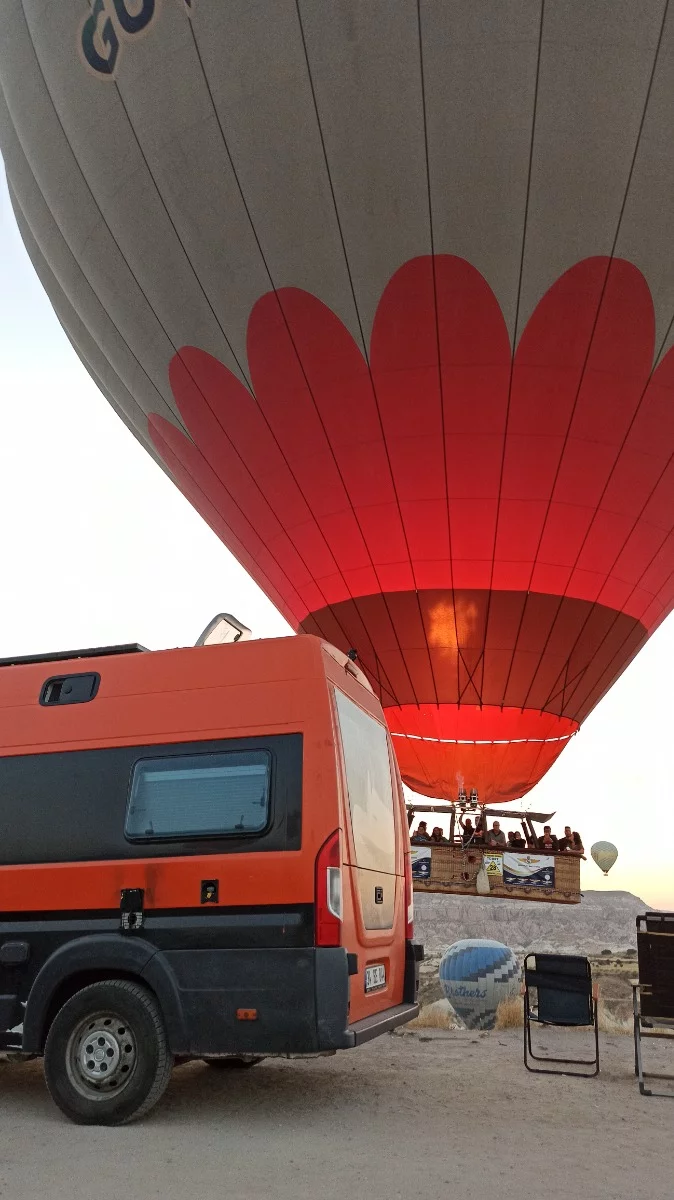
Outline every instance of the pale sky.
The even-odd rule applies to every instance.
[[[96,388],[67,341],[23,249],[0,170],[0,399],[3,435],[0,444],[0,558],[5,568],[0,604],[0,656],[136,641],[152,649],[192,644],[215,612],[230,611],[261,637],[287,634],[290,627],[116,416]],[[674,730],[671,675],[674,665],[674,618],[670,618],[654,635],[525,803],[535,811],[556,811],[555,831],[567,823],[581,832],[586,848],[600,838],[616,842],[620,859],[606,879],[590,859],[583,867],[583,887],[632,890],[653,907],[674,909],[674,837],[670,836],[672,778],[674,774]]]

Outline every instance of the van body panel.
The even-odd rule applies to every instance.
[[[69,980],[114,971],[144,981],[158,995],[174,1053],[203,1056],[232,1053],[306,1053],[354,1046],[353,1024],[385,1011],[401,1022],[415,1014],[416,982],[406,967],[404,861],[408,840],[398,775],[379,703],[344,656],[310,636],[272,641],[22,664],[0,667],[0,1045],[28,1053],[41,1052],[49,1006]],[[391,754],[394,806],[392,871],[369,871],[366,885],[359,883],[341,744],[334,720],[334,687],[377,723]],[[268,759],[265,823],[251,833],[239,821],[206,836],[178,824],[184,811],[193,822],[211,803],[204,779],[219,779],[213,763],[243,761],[250,748],[262,748]],[[343,863],[341,946],[315,946],[316,857],[336,828],[340,830]],[[90,701],[52,706],[39,702],[47,679],[96,671],[101,680]],[[125,827],[138,763],[148,764],[142,823]],[[123,895],[140,896],[141,927],[124,929]],[[364,973],[370,964],[386,968],[386,985],[366,994]],[[146,816],[155,802],[177,822],[175,836]],[[255,1020],[238,1020],[236,1009],[257,1010]]]
[[[350,830],[345,846],[346,862],[358,893],[360,917],[366,930],[391,930],[394,922],[396,869],[397,865],[393,783],[388,753],[388,734],[372,714],[365,712],[337,687],[334,692],[337,715],[337,728],[341,745],[342,786],[345,799],[345,810]]]
[[[359,970],[350,980],[351,1021],[360,1021],[383,1009],[394,1007],[403,1001],[405,981],[405,901],[404,856],[410,842],[401,786],[389,735],[375,697],[355,682],[349,673],[327,669],[333,683],[333,723],[339,762],[338,777],[343,834],[344,892],[344,945],[358,956]],[[368,721],[375,722],[378,730],[374,748],[379,754],[363,765],[378,776],[378,788],[389,788],[390,802],[385,813],[377,796],[378,819],[371,826],[368,812],[357,811],[367,803],[365,796],[353,796],[353,780],[361,763],[363,746],[356,739],[351,746],[343,739],[348,724],[355,730],[364,730]],[[386,983],[369,992],[366,987],[367,968],[384,968]],[[353,708],[365,718],[365,723],[350,714]],[[340,723],[340,709],[348,719]],[[343,696],[351,703],[345,706]]]
[[[65,864],[46,864],[0,867],[0,922],[6,913],[32,913],[44,911],[46,902],[54,906],[53,912],[112,910],[119,914],[120,894],[123,889],[143,888],[146,908],[173,911],[200,905],[201,881],[216,879],[220,885],[219,907],[255,904],[263,899],[271,905],[314,903],[314,866],[299,852],[279,854],[215,855],[178,858],[110,860],[103,870],[100,862]]]

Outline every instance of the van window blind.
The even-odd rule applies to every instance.
[[[269,823],[271,757],[267,751],[252,751],[173,757],[140,761],[134,768],[125,832],[130,839],[177,838],[260,833]]]

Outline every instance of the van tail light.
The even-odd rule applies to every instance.
[[[412,940],[414,933],[414,911],[413,892],[411,855],[408,850],[405,854],[405,894],[406,916],[405,936],[407,940]]]
[[[342,896],[342,878],[340,832],[336,830],[325,842],[318,853],[316,861],[316,903],[315,942],[317,946],[341,946]]]

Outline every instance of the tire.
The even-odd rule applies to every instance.
[[[110,980],[91,985],[76,993],[58,1012],[50,1028],[45,1045],[44,1070],[47,1086],[54,1101],[68,1118],[77,1124],[118,1126],[139,1119],[157,1103],[167,1087],[173,1064],[159,1007],[153,996],[141,985],[124,980]]]
[[[218,1069],[244,1069],[252,1067],[263,1061],[263,1056],[253,1056],[249,1058],[226,1057],[224,1058],[205,1058],[203,1061],[210,1067]]]

